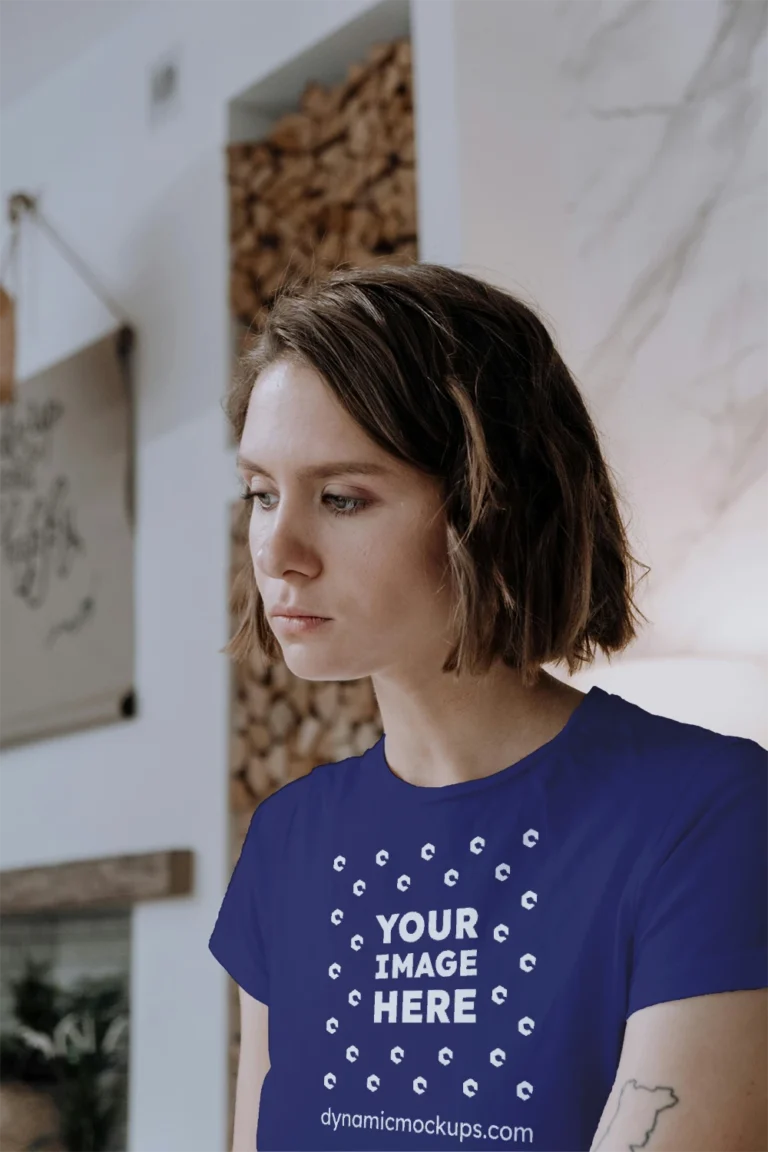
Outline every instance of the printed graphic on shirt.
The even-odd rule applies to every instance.
[[[508,1115],[494,1118],[506,1122],[533,1097],[536,1085],[520,1072],[521,1053],[516,1051],[512,1080],[508,1069],[510,1042],[524,1043],[537,1026],[531,1011],[516,1011],[525,1000],[525,988],[511,986],[535,971],[537,959],[524,918],[535,915],[539,893],[530,887],[514,886],[521,862],[513,854],[533,852],[539,845],[539,830],[529,827],[518,840],[507,839],[503,854],[491,853],[482,834],[440,854],[429,840],[398,856],[396,865],[387,846],[350,860],[341,852],[328,863],[334,874],[330,889],[335,904],[328,910],[332,956],[326,978],[335,986],[327,1001],[332,1006],[324,1027],[335,1043],[326,1046],[327,1065],[321,1076],[334,1112],[350,1110],[353,1096],[358,1111],[376,1107],[374,1096],[387,1086],[398,1091],[398,1107],[407,1110],[409,1100],[427,1110],[430,1098],[445,1105],[449,1087],[457,1109],[456,1133],[461,1132],[461,1101],[485,1095],[495,1108],[501,1100]],[[527,1126],[522,1142],[531,1143],[533,1131]]]

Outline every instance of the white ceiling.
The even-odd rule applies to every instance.
[[[135,15],[152,0],[0,0],[0,109],[4,109],[31,90],[55,71],[74,60],[106,35]]]

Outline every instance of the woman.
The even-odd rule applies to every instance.
[[[467,275],[435,265],[338,271],[322,283],[285,290],[244,361],[228,403],[250,518],[250,552],[231,652],[240,659],[255,645],[303,679],[345,681],[371,676],[385,734],[366,754],[319,766],[271,795],[255,812],[210,940],[210,949],[240,986],[242,1026],[234,1147],[268,1149],[627,1148],[747,1148],[763,1137],[764,1089],[748,1087],[765,1063],[764,1045],[751,1020],[766,980],[766,752],[757,743],[660,717],[594,686],[586,695],[543,670],[546,663],[577,667],[625,648],[636,635],[631,557],[611,477],[583,399],[540,319],[518,299]]]

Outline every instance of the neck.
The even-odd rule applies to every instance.
[[[519,673],[500,663],[481,676],[441,672],[440,677],[408,678],[407,682],[383,675],[373,675],[373,684],[386,735],[385,750],[388,766],[397,776],[417,786],[437,787],[485,777],[517,762],[557,735],[586,694],[542,671],[535,687],[523,687]]]

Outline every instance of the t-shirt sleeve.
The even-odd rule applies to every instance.
[[[651,1004],[720,992],[768,987],[768,752],[753,740],[729,737],[727,773],[717,773],[717,786],[697,790],[693,802],[684,792],[676,798],[676,814],[660,845],[661,855],[641,890],[637,913],[627,1015]]]
[[[238,860],[233,872],[209,940],[209,950],[239,986],[254,998],[265,1004],[269,1004],[269,983],[267,958],[265,947],[264,887],[266,878],[264,866],[263,823],[264,801],[253,813]]]

